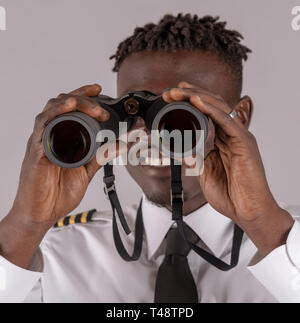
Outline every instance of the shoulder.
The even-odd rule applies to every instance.
[[[60,248],[64,245],[68,245],[68,248],[73,247],[78,245],[79,241],[83,238],[86,240],[90,240],[98,233],[95,233],[101,231],[100,238],[104,233],[108,232],[108,228],[111,227],[110,220],[111,222],[111,212],[106,211],[102,212],[98,212],[96,209],[74,214],[71,214],[60,219],[57,222],[47,233],[44,238],[41,244],[41,249],[51,249]]]
[[[93,209],[81,213],[70,215],[60,219],[48,232],[45,236],[40,246],[43,253],[59,254],[62,253],[63,257],[67,257],[65,252],[67,249],[70,255],[78,252],[90,250],[100,250],[103,248],[109,248],[113,246],[112,221],[112,211],[98,211]],[[137,206],[134,205],[129,207],[124,208],[124,214],[131,230],[133,229],[137,210]],[[123,237],[123,231],[120,227],[120,233]]]
[[[97,212],[95,208],[91,210],[80,213],[72,215],[69,215],[62,218],[52,227],[55,228],[59,228],[66,227],[73,224],[77,224],[81,223],[84,224],[92,221],[93,217],[93,215]]]
[[[63,228],[65,228],[71,225],[87,224],[88,223],[94,222],[98,220],[103,220],[108,219],[112,216],[110,212],[99,212],[95,209],[94,209],[80,213],[75,214],[66,216],[62,218],[54,225],[52,229]]]
[[[54,235],[68,234],[78,232],[76,231],[84,232],[87,234],[95,230],[99,231],[109,229],[111,233],[112,224],[112,220],[113,214],[111,210],[101,211],[97,211],[96,209],[92,209],[87,211],[79,213],[69,215],[62,218],[53,226],[47,234],[45,238],[49,238]],[[133,205],[131,206],[125,207],[123,211],[129,226],[132,229],[134,226],[138,205]]]
[[[104,228],[111,223],[112,219],[112,211],[97,211],[95,208],[90,210],[79,213],[71,214],[60,219],[57,222],[50,230],[47,235],[57,235],[66,232],[86,231],[93,230],[93,228]]]

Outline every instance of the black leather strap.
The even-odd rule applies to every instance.
[[[177,224],[180,232],[185,240],[195,252],[209,263],[223,271],[227,271],[235,267],[238,263],[241,246],[244,232],[235,224],[234,229],[231,258],[230,264],[225,263],[220,259],[211,254],[205,250],[190,242],[186,237],[183,220],[183,192],[181,174],[181,165],[175,165],[173,160],[171,158],[171,192],[172,214],[172,218]],[[114,182],[115,178],[113,172],[113,166],[109,164],[104,166],[105,177],[104,175],[105,191],[111,203],[113,214],[113,235],[116,248],[120,256],[126,261],[134,261],[139,259],[142,249],[144,228],[142,214],[142,200],[140,203],[135,224],[135,236],[134,249],[132,255],[129,255],[122,241],[117,224],[116,210],[123,228],[127,235],[131,233],[131,231],[127,223],[117,195]]]
[[[104,167],[104,175],[105,191],[110,201],[112,207],[113,215],[113,236],[116,248],[120,256],[126,261],[134,261],[139,259],[142,249],[144,228],[143,224],[142,211],[142,201],[141,201],[138,209],[137,216],[135,224],[135,238],[134,249],[132,255],[129,255],[122,241],[118,227],[116,216],[116,210],[123,228],[126,234],[129,235],[131,231],[128,225],[121,207],[116,191],[114,182],[115,178],[113,174],[113,166],[107,163]]]
[[[118,216],[122,226],[126,234],[129,235],[131,232],[126,220],[121,206],[117,195],[114,180],[115,182],[115,177],[113,173],[113,165],[112,165],[108,163],[104,167],[104,176],[103,180],[105,184],[105,188],[104,189],[105,193],[109,199],[113,210],[113,214],[115,218],[115,211],[117,211]]]
[[[171,172],[172,176],[171,191],[172,215],[172,219],[176,222],[180,232],[185,240],[195,252],[208,262],[217,268],[223,271],[227,271],[235,267],[238,263],[240,251],[241,246],[244,232],[236,225],[234,226],[234,230],[232,246],[231,258],[230,265],[224,262],[210,253],[194,244],[191,243],[187,240],[186,235],[184,228],[182,213],[183,205],[183,198],[179,198],[180,195],[182,195],[181,170],[181,165],[175,165],[174,161],[175,160],[171,159]]]

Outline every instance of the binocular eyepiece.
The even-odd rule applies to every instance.
[[[150,132],[154,131],[155,145],[166,154],[168,154],[171,158],[190,155],[197,152],[201,139],[204,143],[208,135],[209,127],[208,118],[196,108],[187,102],[178,102],[168,103],[163,100],[161,96],[157,96],[150,92],[146,91],[139,91],[129,93],[120,98],[115,99],[102,95],[93,98],[106,110],[110,113],[110,119],[105,122],[99,122],[86,114],[79,112],[72,112],[57,117],[48,124],[43,135],[43,144],[46,156],[56,165],[65,168],[75,168],[86,164],[95,157],[97,150],[104,142],[97,142],[97,135],[104,130],[108,130],[112,131],[116,139],[122,135],[119,125],[122,122],[126,122],[126,131],[128,132],[134,127],[137,117],[141,117],[144,121],[147,128]],[[176,144],[176,136],[172,144],[165,144],[164,137],[173,132],[177,131],[184,140],[179,144],[180,153]],[[189,136],[189,143],[185,139]]]

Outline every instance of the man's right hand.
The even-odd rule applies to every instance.
[[[61,94],[57,98],[49,100],[42,113],[36,117],[33,133],[28,141],[27,148],[21,171],[19,187],[12,211],[22,215],[21,221],[33,225],[38,224],[49,228],[60,218],[66,215],[78,206],[85,194],[89,183],[97,171],[100,167],[95,159],[86,165],[75,169],[63,169],[51,163],[45,155],[42,142],[42,138],[46,125],[57,116],[73,111],[80,111],[100,121],[104,121],[108,120],[109,116],[108,112],[101,108],[96,100],[89,98],[98,95],[101,91],[101,86],[96,85],[85,86],[68,94]]]
[[[109,113],[100,107],[96,100],[90,98],[99,95],[102,87],[96,84],[82,87],[68,94],[61,94],[57,98],[49,100],[44,109],[36,118],[33,132],[28,142],[25,157],[23,162],[17,194],[11,210],[7,216],[0,222],[0,254],[15,264],[25,268],[29,266],[35,251],[44,235],[60,218],[65,216],[78,206],[85,194],[89,183],[100,167],[95,158],[86,165],[75,169],[63,169],[51,163],[45,155],[42,142],[42,138],[46,125],[57,116],[74,111],[80,111],[102,122],[109,120]]]

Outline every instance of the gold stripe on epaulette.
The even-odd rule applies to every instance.
[[[92,215],[97,211],[95,210],[91,210],[85,212],[69,216],[64,217],[60,219],[59,220],[54,226],[55,228],[59,227],[59,228],[67,226],[72,224],[79,223],[86,223],[92,221]]]
[[[57,226],[59,227],[63,227],[64,225],[64,219],[66,218],[62,218],[57,222]]]
[[[80,222],[83,223],[87,223],[87,218],[89,211],[82,213]]]
[[[75,219],[77,215],[72,215],[71,217],[70,215],[69,224],[72,225],[70,224],[75,224]]]

